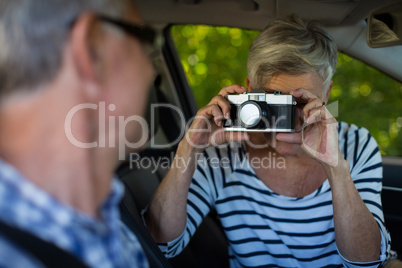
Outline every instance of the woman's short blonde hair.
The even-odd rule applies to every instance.
[[[267,26],[253,42],[250,49],[247,65],[248,74],[253,87],[265,87],[272,77],[279,74],[294,75],[299,75],[311,72],[317,72],[323,80],[323,88],[327,91],[336,68],[337,60],[337,48],[332,38],[318,22],[307,22],[296,16],[292,16],[286,19],[275,20],[268,24]]]

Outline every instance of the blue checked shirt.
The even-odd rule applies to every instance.
[[[61,203],[26,179],[15,169],[0,159],[0,220],[30,232],[35,235],[54,244],[71,253],[91,267],[148,267],[148,263],[139,242],[134,235],[120,220],[118,205],[124,192],[123,185],[117,180],[113,181],[111,193],[101,209],[101,220],[96,219],[82,213],[71,207]],[[43,266],[40,262],[15,245],[0,234],[0,267],[21,267],[26,268]]]

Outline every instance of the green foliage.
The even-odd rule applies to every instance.
[[[188,81],[193,90],[198,106],[203,107],[210,101],[212,97],[218,93],[222,87],[228,86],[234,84],[240,84],[245,85],[247,74],[246,65],[249,48],[253,39],[260,33],[256,31],[248,31],[235,28],[204,26],[184,25],[172,27],[171,33],[179,54],[182,65],[187,75]]]
[[[373,68],[344,54],[339,53],[337,71],[333,79],[334,85],[330,96],[331,101],[339,100],[339,113],[338,120],[354,123],[359,126],[367,128],[379,144],[382,154],[394,156],[402,156],[402,84]]]
[[[367,128],[379,144],[382,154],[394,156],[402,156],[402,84],[369,66],[342,53],[339,53],[337,71],[333,79],[334,84],[330,97],[330,102],[338,101],[339,109],[337,120],[352,123]],[[246,85],[247,70],[246,65],[249,47],[259,32],[234,28],[199,25],[179,25],[172,27],[171,33],[178,52],[189,83],[193,90],[198,106],[203,107],[217,94],[222,87],[234,84]]]

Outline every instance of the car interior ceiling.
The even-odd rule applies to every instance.
[[[303,18],[320,21],[326,27],[338,46],[339,50],[355,58],[374,66],[398,80],[402,82],[402,62],[391,55],[402,54],[402,46],[397,46],[371,49],[366,42],[366,19],[368,13],[377,8],[393,1],[394,0],[336,0],[332,1],[322,0],[206,0],[158,0],[152,1],[136,0],[137,4],[146,21],[160,29],[165,29],[171,24],[203,24],[221,26],[236,27],[247,29],[262,30],[269,21],[278,18],[282,18],[296,13]]]
[[[162,255],[143,224],[140,213],[148,204],[154,192],[169,168],[156,167],[153,162],[147,169],[139,169],[130,167],[129,160],[121,165],[117,171],[118,176],[126,186],[125,198],[121,205],[122,219],[137,236],[145,251],[152,267],[225,267],[229,267],[226,237],[213,210],[205,219],[184,251],[176,257],[167,261]],[[294,7],[296,0],[291,1],[261,0],[217,0],[199,0],[155,1],[136,0],[138,5],[146,20],[168,35],[170,23],[204,23],[216,25],[236,26],[242,28],[261,29],[266,23],[269,18],[294,13],[290,6]],[[389,58],[388,54],[390,50],[399,51],[402,56],[402,46],[377,49],[368,48],[366,41],[364,17],[369,11],[378,5],[379,1],[360,1],[298,1],[306,4],[301,6],[301,12],[308,13],[312,6],[320,2],[322,10],[339,5],[338,9],[334,9],[334,15],[328,18],[328,29],[336,41],[340,50],[373,65],[398,79],[402,81],[402,63],[395,58]],[[160,77],[155,86],[157,98],[156,102],[171,104],[184,111],[186,122],[195,114],[197,107],[185,80],[183,71],[171,41],[167,38],[163,51],[156,60],[156,67]],[[158,128],[154,138],[162,144],[172,142],[181,135],[180,118],[173,112],[163,108],[159,112]],[[401,216],[397,207],[386,205],[384,211],[388,227],[392,229],[391,235],[401,238],[402,232],[399,226],[402,222]],[[384,181],[398,189],[402,189],[401,181],[395,181],[401,168],[393,169],[396,164],[385,161],[384,166]],[[162,157],[172,158],[177,147],[173,146],[169,148],[157,149],[148,148],[141,152],[141,157],[156,159]],[[399,199],[400,192],[385,188],[383,192],[383,204],[395,204]],[[236,10],[240,10],[247,7],[250,11],[249,17],[236,14]],[[213,12],[222,13],[223,7],[230,11],[222,18],[213,17]],[[402,240],[393,240],[393,245],[398,249],[402,249]],[[258,4],[258,11],[249,3]],[[269,14],[271,7],[278,13]],[[315,11],[311,16],[315,18],[319,12]],[[205,8],[204,12],[194,12],[200,9]],[[234,6],[228,9],[228,3]],[[155,11],[155,4],[160,7]],[[204,14],[210,14],[206,19]],[[233,21],[233,17],[240,18]],[[238,13],[244,15],[244,11]]]

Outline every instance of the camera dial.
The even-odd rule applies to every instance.
[[[241,121],[244,126],[248,127],[252,127],[256,125],[259,121],[261,116],[261,112],[259,106],[251,102],[242,106],[240,110],[239,115]]]
[[[240,120],[243,127],[248,128],[252,128],[257,126],[260,122],[262,117],[267,113],[263,111],[263,110],[259,102],[253,101],[246,101],[241,105],[239,110],[238,113],[238,117]]]

